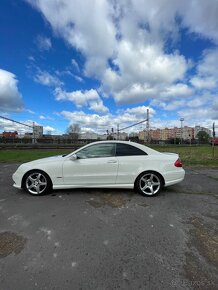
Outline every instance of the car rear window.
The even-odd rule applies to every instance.
[[[138,148],[131,145],[119,143],[117,143],[116,146],[116,156],[130,156],[143,155],[147,155],[147,153]]]

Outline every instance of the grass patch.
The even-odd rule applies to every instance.
[[[179,154],[184,166],[201,166],[218,167],[218,145],[215,149],[215,159],[212,158],[212,150],[211,146],[179,146],[173,145],[171,146],[167,145],[163,146],[157,145],[153,145],[152,148],[158,151],[163,152],[173,152]],[[7,150],[3,148],[0,152],[0,162],[26,162],[42,158],[51,156],[67,154],[74,150],[68,149],[34,149],[30,150],[28,149],[24,150],[16,149]]]
[[[72,152],[71,150],[67,149],[63,149],[57,150],[59,149],[53,150],[38,149],[28,150],[18,150],[13,149],[9,150],[0,150],[0,162],[26,162],[42,158],[58,155],[68,154],[68,153]]]
[[[218,147],[215,147],[215,157],[213,160],[212,155],[212,150],[211,146],[207,145],[203,146],[153,146],[153,149],[157,150],[161,152],[171,152],[179,154],[180,157],[182,161],[185,166],[209,166],[218,167]]]

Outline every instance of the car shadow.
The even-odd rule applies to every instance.
[[[49,194],[52,196],[60,195],[60,194],[64,195],[77,194],[83,194],[100,195],[109,194],[118,195],[122,194],[127,195],[132,195],[130,196],[137,194],[135,190],[131,189],[118,189],[100,188],[78,188],[74,189],[68,189],[54,190]]]

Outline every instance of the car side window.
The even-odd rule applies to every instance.
[[[119,143],[117,143],[116,146],[116,156],[132,156],[143,155],[147,155],[147,153],[138,148],[131,145]]]
[[[92,145],[88,147],[83,149],[76,153],[77,157],[81,159],[92,158],[110,157],[114,157],[115,155],[115,144],[110,144],[100,144]]]

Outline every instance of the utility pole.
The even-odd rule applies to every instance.
[[[33,127],[33,132],[32,143],[35,144],[36,143],[35,140],[35,122],[33,122],[33,126],[32,129]]]
[[[183,137],[183,124],[184,118],[180,118],[181,126],[181,134],[180,135],[181,139],[181,143],[182,145]]]
[[[117,140],[119,140],[119,124],[117,124]]]
[[[213,133],[212,131],[213,136],[212,143],[212,156],[214,160],[215,154],[215,122],[213,122],[213,131],[212,129]]]
[[[145,138],[145,142],[149,143],[150,141],[150,129],[149,114],[149,109],[147,109],[147,113],[146,124],[146,129]]]
[[[113,139],[114,141],[114,128],[111,128],[112,141]]]

